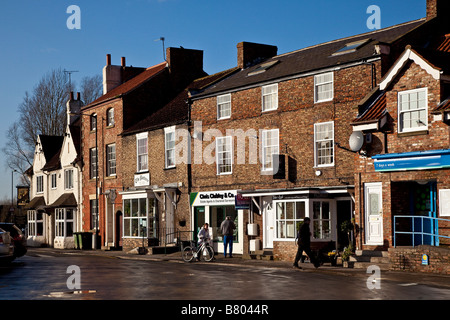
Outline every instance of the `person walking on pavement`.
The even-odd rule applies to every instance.
[[[310,239],[311,235],[310,228],[310,218],[305,216],[304,222],[299,230],[296,238],[298,247],[295,259],[293,265],[294,268],[302,269],[298,264],[298,262],[302,256],[303,251],[307,254],[310,259],[311,263],[313,263],[316,268],[318,268],[320,264],[315,258],[312,254],[310,246]]]
[[[226,257],[227,251],[227,247],[229,247],[229,257],[232,258],[233,241],[233,237],[234,229],[236,229],[235,223],[231,220],[231,216],[227,216],[225,220],[222,222],[220,227],[222,235],[224,236],[224,257]]]

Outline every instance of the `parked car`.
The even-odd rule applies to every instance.
[[[13,253],[14,252],[14,248],[12,239],[9,233],[9,232],[6,231],[0,228],[0,262],[9,262],[15,259],[15,257]]]
[[[8,223],[0,222],[0,228],[8,232],[9,232],[11,239],[12,237],[13,250],[13,254],[15,258],[20,257],[26,254],[27,250],[26,245],[26,239],[23,233],[17,226],[12,223]]]

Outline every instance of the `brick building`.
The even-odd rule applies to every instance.
[[[196,79],[172,100],[158,111],[132,126],[122,133],[123,191],[119,192],[123,200],[124,227],[123,242],[124,249],[128,249],[141,246],[144,237],[144,246],[152,246],[172,243],[179,237],[186,239],[190,238],[191,225],[190,221],[189,196],[191,185],[191,170],[189,161],[190,141],[190,136],[189,128],[190,114],[189,98],[190,94],[216,82],[232,73],[233,69]],[[134,211],[140,214],[133,215]]]
[[[196,229],[205,221],[210,223],[210,232],[218,243],[216,249],[222,253],[221,236],[217,229],[226,215],[231,215],[238,226],[235,236],[234,252],[244,254],[261,249],[271,250],[276,259],[293,259],[296,249],[294,242],[298,228],[304,217],[310,217],[314,246],[328,250],[342,247],[348,244],[348,237],[340,232],[340,223],[353,219],[355,192],[354,156],[348,142],[353,130],[350,124],[358,114],[357,104],[375,88],[401,52],[397,47],[405,35],[425,23],[426,18],[415,21],[278,55],[276,47],[245,42],[238,44],[238,72],[192,96],[192,132],[197,138],[193,141],[192,188],[191,198],[192,214],[191,222]]]
[[[83,230],[95,232],[98,236],[96,240],[96,247],[106,249],[122,247],[123,218],[122,197],[120,193],[124,188],[124,165],[121,158],[124,153],[121,133],[135,124],[158,110],[166,104],[185,88],[194,79],[204,75],[203,66],[203,51],[178,48],[167,48],[167,61],[148,68],[127,67],[123,57],[120,66],[111,65],[111,56],[107,54],[107,63],[103,71],[104,94],[99,98],[88,105],[82,108],[82,154],[84,166],[83,175],[83,203],[84,207]]]
[[[356,136],[362,137],[364,142],[357,147],[362,149],[355,159],[355,218],[360,231],[357,236],[357,246],[362,249],[385,250],[394,246],[413,246],[424,245],[437,246],[450,244],[450,213],[448,205],[450,201],[450,137],[449,133],[450,91],[450,45],[448,16],[450,9],[448,1],[428,1],[427,22],[402,41],[408,44],[377,87],[359,105],[360,111],[358,117],[351,123]]]

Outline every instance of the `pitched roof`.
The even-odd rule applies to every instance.
[[[382,118],[386,113],[386,95],[385,91],[377,90],[369,94],[370,96],[366,101],[366,102],[361,105],[362,112],[358,117],[353,120],[352,124],[358,124],[376,122],[382,119]]]
[[[229,92],[242,87],[251,86],[255,86],[262,83],[279,80],[297,75],[305,74],[327,68],[334,67],[375,57],[375,45],[381,43],[390,43],[424,23],[426,19],[420,19],[387,28],[328,42],[272,57],[257,65],[244,69],[223,81],[221,81],[195,96],[194,98],[215,94],[222,92]],[[359,45],[349,50],[339,51],[356,43]],[[277,61],[268,68],[260,68],[265,64]]]
[[[148,130],[152,130],[177,124],[182,123],[188,120],[189,106],[187,102],[192,92],[199,92],[210,85],[229,76],[238,70],[238,68],[233,68],[210,75],[196,79],[166,105],[151,115],[124,131],[122,134],[127,135]]]
[[[85,109],[102,102],[122,96],[127,94],[137,88],[167,67],[167,62],[164,62],[148,68],[144,71],[136,76],[127,81],[111,90],[86,106],[82,107],[82,109]]]
[[[44,154],[46,161],[49,161],[59,150],[63,141],[63,136],[38,135],[41,143],[42,150]]]
[[[443,112],[450,111],[450,97],[448,97],[448,98],[442,101],[433,111],[433,113],[438,113]]]

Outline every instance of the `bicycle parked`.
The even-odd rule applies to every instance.
[[[191,245],[184,248],[182,252],[182,259],[186,262],[190,262],[195,259],[199,260],[197,261],[203,260],[207,262],[209,262],[213,260],[214,256],[214,249],[209,245],[208,241],[201,241],[200,245],[196,247],[195,242],[191,241]]]

